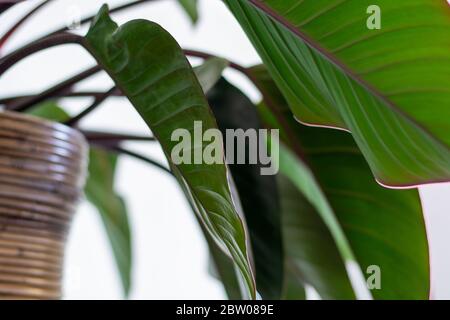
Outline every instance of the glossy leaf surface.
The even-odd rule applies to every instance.
[[[202,221],[215,240],[232,256],[242,274],[251,296],[255,297],[255,289],[252,271],[248,258],[246,236],[242,222],[234,206],[227,178],[227,167],[223,164],[194,163],[194,158],[201,157],[208,143],[198,136],[199,127],[195,128],[195,122],[200,123],[203,131],[217,126],[199,83],[190,65],[176,41],[160,25],[144,20],[133,20],[120,27],[109,18],[105,5],[94,21],[86,37],[86,47],[113,79],[116,84],[127,97],[155,135],[170,162],[173,149],[179,142],[172,139],[173,132],[179,129],[193,137],[197,136],[183,151],[191,155],[191,163],[185,162],[173,166],[177,172],[176,176],[185,184],[200,212]]]
[[[369,168],[357,146],[349,133],[321,128],[313,128],[297,124],[285,101],[281,100],[269,78],[259,68],[254,71],[266,92],[271,92],[271,103],[275,102],[279,111],[287,121],[290,131],[280,124],[265,105],[258,106],[267,123],[282,130],[285,144],[294,143],[301,147],[303,153],[301,157],[287,148],[281,148],[280,157],[280,170],[303,195],[308,202],[301,204],[301,197],[297,197],[299,202],[294,204],[305,209],[297,211],[304,215],[314,209],[328,228],[342,256],[348,262],[351,257],[360,265],[365,277],[370,278],[366,268],[377,265],[381,271],[381,288],[370,290],[375,299],[428,299],[430,282],[429,257],[427,238],[418,190],[395,190],[383,188],[374,181]],[[325,285],[333,286],[325,290],[313,282],[312,276],[322,269],[317,266],[309,269],[310,282],[322,296],[340,298],[334,294],[328,294],[339,288],[331,281],[324,281],[327,275],[334,274],[328,270],[320,277]],[[319,237],[323,240],[297,242],[299,247],[303,246],[307,243],[326,244],[325,237]],[[292,236],[302,237],[304,233],[299,227],[297,232],[291,232]],[[306,224],[309,219],[297,217],[298,225]],[[323,263],[319,266],[331,266],[331,263]],[[288,241],[286,245],[294,245],[297,243]],[[342,294],[346,291],[340,290],[336,292]],[[296,225],[295,221],[288,226]],[[305,261],[315,261],[310,258]]]
[[[333,1],[323,0],[266,0],[225,0],[255,46],[269,71],[286,98],[294,114],[299,121],[313,125],[341,128],[350,131],[378,181],[386,185],[398,187],[450,180],[450,76],[450,8],[445,1],[431,1],[425,0],[403,1],[380,0],[376,2],[381,10],[382,26],[380,30],[369,30],[366,21],[370,17],[366,12],[372,1],[366,0]]]

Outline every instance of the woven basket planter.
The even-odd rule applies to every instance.
[[[75,130],[60,124],[21,114],[10,112],[0,112],[0,299],[57,299],[61,297],[61,282],[65,241],[77,203],[82,193],[86,174],[87,144],[82,134]]]

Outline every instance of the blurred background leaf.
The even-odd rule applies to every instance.
[[[349,133],[305,126],[296,122],[281,94],[277,94],[275,85],[263,68],[259,67],[252,70],[261,87],[265,88],[266,98],[284,119],[286,123],[281,124],[265,102],[258,106],[263,118],[269,126],[281,128],[284,146],[295,144],[300,147],[302,154],[297,154],[290,148],[282,146],[280,153],[280,172],[285,175],[309,203],[309,208],[315,210],[330,230],[345,262],[350,258],[356,260],[365,275],[368,267],[372,265],[380,266],[381,272],[381,289],[370,291],[375,299],[428,299],[430,286],[429,253],[425,225],[419,195],[417,189],[405,190],[396,190],[383,188],[375,181],[371,172],[360,151]],[[315,289],[323,296],[323,292],[316,284]],[[310,268],[313,273],[321,268]],[[292,236],[302,236],[291,231]],[[350,250],[350,256],[345,254],[345,250]],[[304,209],[300,211],[304,214],[308,211]]]
[[[315,209],[293,183],[285,175],[280,175],[278,181],[281,197],[282,206],[283,234],[286,251],[286,267],[285,294],[284,299],[296,299],[304,297],[304,283],[308,284],[315,288],[323,299],[354,299],[355,296],[345,268],[344,262],[329,230]]]
[[[255,265],[255,274],[257,289],[263,299],[280,299],[283,281],[283,251],[281,231],[281,223],[279,199],[275,175],[261,175],[262,163],[251,164],[249,160],[249,153],[256,151],[249,146],[249,140],[245,140],[245,164],[237,164],[237,152],[243,152],[237,149],[237,142],[234,143],[233,153],[235,157],[233,164],[229,164],[230,171],[242,206],[249,233]],[[263,129],[256,109],[252,102],[238,89],[222,78],[208,94],[208,101],[217,120],[220,130],[225,138],[227,129],[257,130]],[[227,141],[226,150],[228,145],[229,141]]]
[[[178,0],[178,2],[185,11],[191,20],[193,24],[196,24],[198,20],[199,16],[198,9],[198,0]]]
[[[91,146],[89,156],[89,175],[85,189],[86,198],[94,205],[100,214],[102,220],[112,248],[122,283],[125,296],[128,296],[131,286],[132,262],[132,247],[129,220],[125,203],[122,197],[118,195],[114,189],[114,180],[116,169],[117,159],[117,155],[101,149]]]

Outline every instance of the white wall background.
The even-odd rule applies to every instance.
[[[200,231],[186,202],[173,179],[167,175],[136,160],[124,157],[120,160],[116,187],[127,199],[133,233],[134,265],[133,273],[134,283],[130,299],[220,299],[225,297],[221,284],[208,275],[208,254]],[[159,0],[114,15],[115,20],[122,23],[134,18],[143,18],[157,22],[170,32],[184,48],[197,49],[223,56],[244,65],[250,65],[260,62],[259,58],[234,19],[220,0],[199,0],[201,20],[194,28],[174,0]],[[112,255],[100,220],[94,209],[88,203],[82,203],[74,221],[73,228],[69,239],[66,259],[64,289],[66,299],[121,299],[122,295]],[[0,96],[38,92],[92,65],[94,61],[81,49],[71,45],[48,50],[30,57],[12,69],[0,81]],[[420,191],[422,196],[431,248],[432,296],[438,299],[450,299],[450,262],[448,246],[450,236],[450,183],[422,187]],[[77,12],[82,16],[95,13],[105,0],[56,0],[26,23],[4,48],[3,54],[60,26],[70,22],[70,17]],[[148,133],[145,125],[124,98],[112,98],[81,123],[84,128],[123,131],[140,134]],[[2,16],[0,23],[0,35],[20,16],[37,3],[30,0],[15,7]],[[232,71],[227,71],[225,75],[255,100],[259,100],[259,94],[247,80]],[[99,75],[82,83],[78,88],[108,90],[112,83],[105,75]],[[162,153],[158,146],[147,143],[130,143],[127,147],[136,149],[164,162]],[[66,99],[61,104],[76,114],[90,103],[89,99]],[[126,2],[109,0],[108,5],[113,6]],[[83,34],[86,29],[82,28],[76,32]]]

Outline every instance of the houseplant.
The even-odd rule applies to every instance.
[[[100,64],[76,77],[39,95],[17,99],[6,99],[8,109],[18,111],[51,109],[52,118],[57,107],[37,105],[62,95],[71,95],[70,85],[104,68],[113,79],[117,87],[96,96],[94,104],[76,118],[62,121],[73,126],[111,94],[125,94],[140,113],[167,154],[172,172],[179,181],[204,227],[207,237],[212,236],[237,265],[244,289],[242,293],[236,289],[236,275],[227,273],[230,262],[208,237],[219,273],[231,297],[256,296],[255,286],[262,298],[301,298],[303,283],[312,284],[323,298],[355,298],[345,265],[357,262],[362,272],[381,272],[381,288],[374,279],[371,293],[374,298],[428,298],[429,285],[428,250],[417,190],[394,190],[380,187],[375,180],[388,187],[410,187],[430,182],[447,181],[450,168],[447,134],[448,79],[446,75],[448,47],[444,34],[449,28],[448,8],[444,2],[435,4],[425,0],[409,3],[379,1],[384,23],[380,30],[368,28],[366,10],[371,3],[363,1],[287,1],[227,0],[226,4],[241,24],[263,59],[265,67],[246,68],[230,63],[230,67],[240,70],[254,82],[263,95],[263,101],[255,108],[243,94],[221,79],[208,91],[205,85],[215,82],[225,62],[219,59],[209,60],[198,77],[210,99],[209,106],[183,54],[212,58],[205,53],[182,50],[163,29],[149,22],[133,20],[118,30],[103,8],[93,23],[86,38],[58,32],[3,57],[0,63],[0,72],[26,56],[45,47],[66,43],[76,43],[86,48]],[[261,176],[258,165],[229,165],[234,184],[228,182],[223,164],[172,164],[171,152],[177,143],[169,138],[173,131],[180,128],[194,130],[195,121],[201,121],[204,129],[218,127],[223,131],[228,128],[278,128],[280,135],[279,176]],[[119,198],[104,200],[112,191],[112,179],[94,178],[98,173],[111,177],[114,167],[114,157],[102,150],[91,153],[91,179],[85,193],[99,207],[114,245],[126,288],[129,270],[129,246],[126,218]],[[116,143],[126,138],[139,138],[87,132],[85,137],[108,151],[125,152]],[[238,193],[246,224],[238,217],[236,202],[232,200],[230,185]],[[334,130],[301,126],[298,122],[345,129],[353,135]],[[101,203],[116,202],[114,214]],[[108,173],[97,169],[106,167],[95,163],[110,163]],[[210,81],[202,80],[202,74],[214,75]],[[95,181],[110,181],[100,188]],[[413,36],[417,40],[412,44],[406,39]]]

